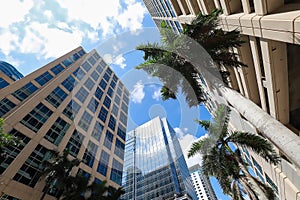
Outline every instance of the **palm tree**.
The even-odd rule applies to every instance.
[[[187,103],[191,106],[196,106],[205,100],[205,95],[203,95],[203,90],[199,81],[199,71],[194,67],[195,63],[191,60],[201,57],[201,63],[205,66],[205,61],[208,62],[211,60],[201,56],[199,51],[193,52],[191,49],[195,43],[200,44],[211,57],[217,66],[228,66],[232,67],[245,66],[242,62],[237,61],[235,53],[232,53],[229,49],[234,47],[238,47],[244,42],[240,40],[239,34],[237,31],[225,32],[221,29],[217,28],[217,18],[221,10],[216,10],[209,15],[198,15],[190,25],[186,24],[182,35],[174,34],[168,26],[164,23],[162,23],[161,35],[161,44],[156,43],[137,46],[137,50],[144,51],[144,58],[145,62],[138,66],[137,69],[142,69],[153,76],[158,76],[164,85],[161,91],[162,96],[164,100],[171,98],[176,98],[175,94],[178,92],[178,88],[181,87],[184,94],[185,94]],[[218,70],[222,76],[224,81],[227,82],[228,73],[219,67]],[[194,38],[192,40],[188,38]],[[214,69],[208,69],[211,71]]]
[[[62,155],[59,155],[59,152],[54,152],[53,150],[52,155],[53,153],[52,159],[43,162],[44,170],[40,175],[40,176],[45,178],[46,184],[44,188],[43,193],[40,199],[41,200],[43,200],[47,193],[58,188],[62,188],[63,187],[62,183],[64,183],[66,178],[67,179],[70,175],[70,173],[73,167],[78,166],[81,162],[77,159],[69,160],[68,156],[70,151],[66,150],[65,150]],[[56,185],[56,187],[53,186]]]
[[[205,120],[196,120],[207,131],[207,136],[192,144],[192,146],[188,153],[188,157],[192,157],[198,153],[204,155],[202,164],[204,173],[216,177],[219,181],[224,193],[231,195],[235,199],[243,199],[242,194],[245,193],[253,200],[264,199],[274,199],[274,194],[271,188],[264,184],[256,178],[251,175],[248,170],[246,165],[242,160],[238,149],[234,150],[230,144],[234,144],[237,146],[244,146],[251,149],[256,153],[267,161],[273,164],[279,164],[280,160],[272,145],[264,138],[258,135],[247,132],[235,131],[232,132],[228,130],[228,125],[230,113],[230,109],[224,105],[220,105],[215,114],[213,122]]]
[[[222,30],[216,28],[218,11],[213,12],[215,13],[205,16],[200,14],[190,25],[186,25],[183,33],[192,37],[188,39],[182,35],[171,34],[169,28],[163,23],[161,33],[161,44],[149,44],[137,46],[137,49],[144,52],[144,58],[145,62],[139,65],[136,69],[142,69],[151,75],[159,78],[164,85],[161,90],[163,99],[175,98],[180,86],[183,92],[186,96],[186,100],[189,106],[193,106],[198,105],[207,98],[198,80],[202,72],[198,70],[206,70],[205,79],[212,82],[212,86],[217,92],[252,124],[253,124],[262,135],[270,140],[275,145],[300,169],[300,157],[295,152],[300,152],[300,141],[298,136],[263,110],[250,100],[246,98],[239,93],[227,87],[226,84],[222,83],[216,79],[216,71],[222,71],[219,66],[223,64],[228,67],[233,66],[244,66],[238,62],[233,54],[226,54],[226,48],[231,48],[241,45],[242,41],[240,40],[238,32],[222,32]],[[210,54],[203,53],[201,45],[205,46],[205,50]],[[226,80],[226,74],[221,73],[221,79]],[[213,58],[217,66],[215,69],[211,58]],[[292,141],[293,145],[290,142],[282,143],[283,139],[285,141]]]

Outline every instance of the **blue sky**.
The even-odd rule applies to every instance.
[[[194,123],[194,119],[210,119],[210,116],[204,106],[189,108],[185,102],[183,95],[178,95],[176,100],[161,101],[159,90],[162,84],[156,79],[148,76],[145,72],[133,69],[134,67],[143,62],[142,53],[134,50],[137,44],[159,41],[159,34],[153,22],[141,0],[58,0],[47,1],[31,0],[10,0],[5,2],[5,6],[0,6],[0,59],[12,64],[22,73],[26,75],[39,68],[58,57],[79,46],[83,46],[86,51],[97,49],[100,54],[111,66],[115,72],[122,80],[131,92],[131,98],[128,116],[128,131],[156,116],[166,117],[177,133],[184,152],[188,150],[190,144],[198,138],[206,133]],[[221,194],[214,179],[213,183],[219,199],[230,199]],[[187,162],[191,164],[197,162],[200,158],[195,158]]]

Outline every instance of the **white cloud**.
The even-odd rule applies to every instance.
[[[182,149],[182,151],[186,160],[188,167],[190,167],[196,164],[201,164],[202,160],[202,156],[199,154],[196,155],[190,158],[188,158],[188,152],[190,149],[193,143],[200,139],[200,138],[197,139],[196,137],[190,134],[186,134],[180,139],[179,140],[180,145]]]
[[[49,18],[49,19],[53,17],[53,13],[49,10],[45,10],[47,11],[44,11],[44,15],[48,18]]]
[[[18,35],[12,32],[7,31],[3,31],[5,32],[0,35],[0,51],[7,56],[8,54],[9,56],[10,52],[16,49],[16,44],[18,41]]]
[[[155,90],[152,96],[153,99],[157,101],[159,101],[161,97],[161,95],[160,88],[159,88]]]
[[[115,59],[113,63],[113,64],[117,65],[121,68],[124,69],[126,66],[126,62],[125,64],[126,59],[121,55],[118,55]]]
[[[24,20],[25,15],[29,13],[29,11],[33,6],[33,1],[29,0],[24,0],[22,1],[18,0],[11,0],[3,2],[2,1],[2,5],[0,7],[0,12],[1,18],[0,23],[0,27],[6,28],[12,24]]]
[[[176,127],[175,126],[174,131],[175,131],[177,136],[179,139],[183,138],[183,137],[185,134],[180,128]]]
[[[146,11],[145,7],[140,3],[135,3],[127,6],[129,7],[123,13],[119,15],[117,19],[122,28],[127,29],[125,28],[129,28],[130,31],[134,32],[142,27],[142,23],[144,15]]]
[[[144,87],[143,82],[142,84],[142,80],[140,80],[134,85],[134,89],[131,92],[131,100],[135,103],[141,103],[145,96]]]

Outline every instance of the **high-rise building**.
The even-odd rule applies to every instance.
[[[223,10],[219,22],[220,28],[226,31],[239,30],[245,42],[241,47],[232,50],[238,54],[238,59],[249,67],[236,69],[228,68],[230,75],[230,87],[238,92],[257,106],[256,113],[267,113],[282,124],[272,133],[265,129],[254,119],[245,115],[245,110],[236,104],[233,96],[214,97],[214,88],[207,88],[212,91],[208,96],[209,100],[206,106],[212,114],[219,103],[225,103],[231,105],[232,115],[231,123],[232,129],[248,131],[255,133],[259,129],[262,134],[268,133],[283,161],[277,166],[271,165],[249,150],[241,148],[243,157],[253,168],[256,175],[265,183],[273,188],[279,199],[296,199],[300,197],[300,177],[299,173],[300,167],[299,157],[294,152],[300,152],[300,138],[295,136],[299,135],[300,127],[300,94],[297,89],[300,84],[300,72],[298,55],[300,55],[299,37],[300,33],[300,0],[294,0],[190,0],[143,0],[157,26],[160,27],[160,22],[164,20],[177,32],[171,21],[177,21],[181,23],[188,22],[194,18],[198,12],[207,14],[216,8]],[[276,126],[269,117],[269,121],[262,120],[266,123],[270,122],[269,126]],[[176,15],[169,16],[171,12]],[[281,132],[278,136],[276,130]],[[281,139],[289,137],[294,139]]]
[[[210,181],[208,177],[202,173],[201,166],[198,164],[197,164],[190,167],[189,168],[190,175],[192,179],[193,185],[195,189],[197,196],[198,200],[217,200],[216,194],[215,193],[211,185]]]
[[[0,89],[1,89],[7,86],[15,81],[19,80],[19,79],[23,78],[23,75],[14,67],[10,64],[6,62],[2,61],[0,61]]]
[[[88,53],[81,47],[79,47],[6,87],[0,90],[0,117],[5,118],[5,131],[18,137],[24,142],[20,146],[6,148],[6,158],[0,163],[1,183],[0,187],[1,199],[18,199],[35,200],[40,198],[45,183],[39,180],[39,174],[43,169],[41,164],[50,157],[49,149],[61,152],[68,148],[71,159],[78,158],[83,162],[72,170],[72,175],[79,173],[98,183],[106,179],[110,188],[119,188],[121,184],[126,131],[129,96],[129,92],[112,70],[103,60],[95,50]],[[46,195],[46,199],[56,199],[50,195]]]
[[[165,118],[157,117],[127,133],[125,151],[122,187],[123,185],[125,192],[121,199],[132,200],[169,199],[196,199],[196,195],[191,182],[187,165],[175,132]]]

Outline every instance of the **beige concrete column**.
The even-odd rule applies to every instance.
[[[251,10],[249,0],[241,0],[243,11],[246,15],[247,14],[251,13]]]
[[[252,100],[255,104],[260,104],[260,100],[258,90],[257,82],[254,65],[248,37],[246,36],[242,38],[244,39],[242,40],[246,41],[242,46],[236,49],[234,49],[237,54],[239,55],[238,58],[239,61],[247,65],[247,67],[242,67],[238,69],[238,71],[240,75],[241,83],[244,90],[244,96]]]
[[[190,7],[190,9],[194,15],[198,15],[199,13],[200,12],[201,12],[200,8],[198,4],[197,0],[187,0],[187,2]]]
[[[254,67],[256,76],[257,83],[260,100],[261,108],[265,111],[267,112],[266,100],[265,97],[264,90],[262,82],[262,78],[261,69],[259,68],[264,67],[260,65],[260,60],[258,50],[258,48],[255,37],[249,36],[250,41],[250,45],[252,54]]]
[[[218,9],[221,9],[220,1],[218,0],[214,0],[215,7]]]
[[[274,11],[280,7],[284,5],[284,0],[254,0],[255,13],[259,15],[265,15]]]
[[[261,39],[261,47],[263,59],[266,78],[266,85],[268,90],[268,94],[270,110],[270,115],[277,119],[284,124],[287,124],[289,121],[289,111],[288,76],[287,57],[287,53],[286,44],[282,42],[274,41],[265,39]]]
[[[177,0],[170,0],[170,1],[177,16],[179,16],[183,14],[182,10],[181,9],[180,5],[179,5]]]
[[[220,0],[221,6],[223,10],[223,12],[225,15],[229,15],[234,13],[241,12],[242,8],[242,5],[240,0]]]
[[[188,6],[186,2],[184,1],[186,0],[179,0],[177,1],[180,8],[184,16],[185,15],[189,15],[190,13],[190,9],[189,11]]]
[[[210,0],[198,0],[198,4],[200,4],[203,9],[203,14],[210,14],[216,7],[214,1]]]
[[[237,68],[234,68],[234,72],[237,82],[237,86],[238,84],[239,91],[242,95],[247,97],[248,98],[245,94],[244,89],[242,84],[241,79],[239,72]]]

